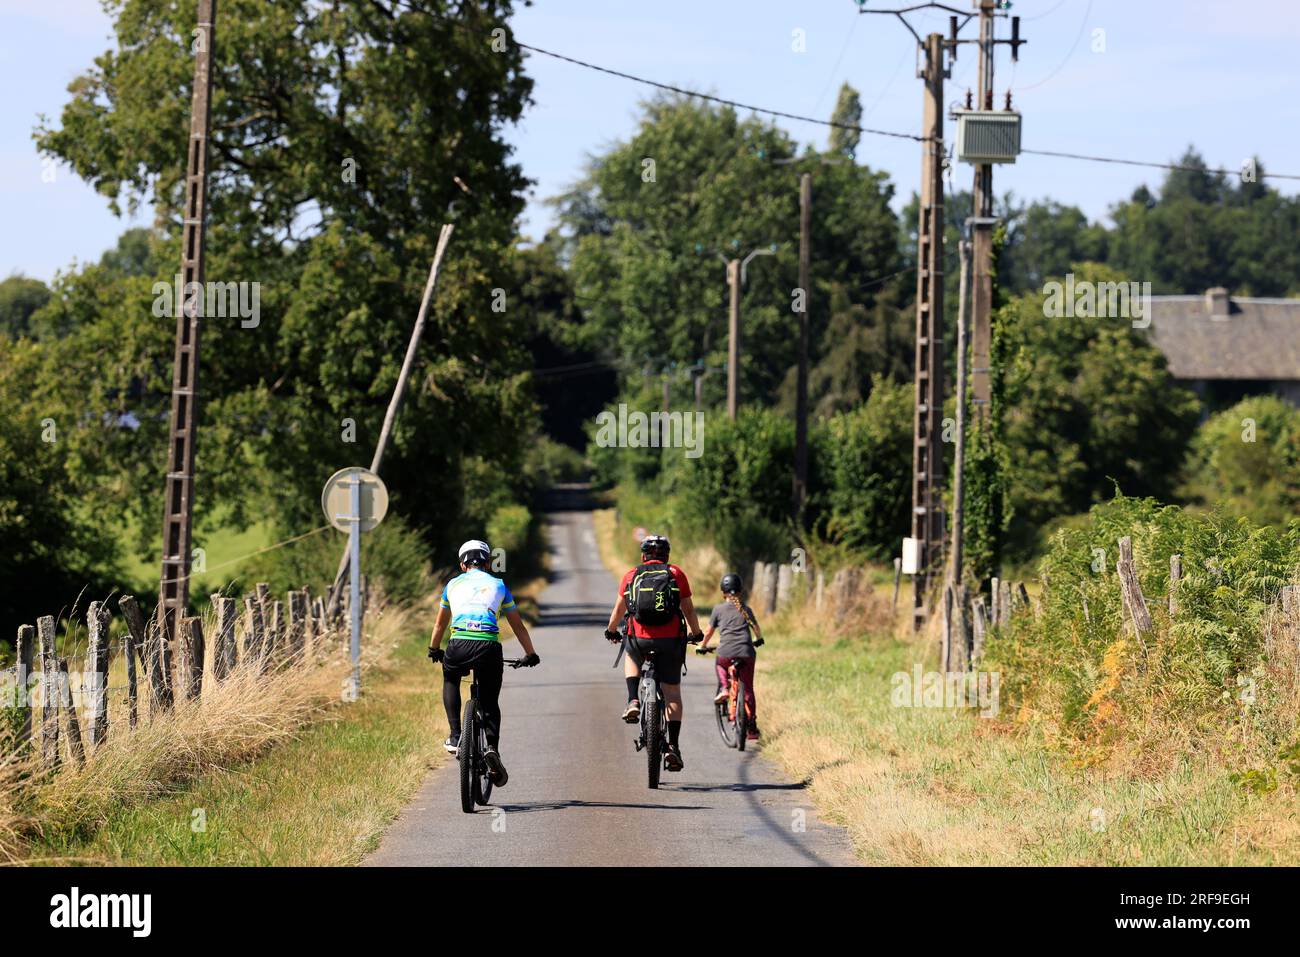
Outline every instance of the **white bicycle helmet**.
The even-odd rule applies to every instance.
[[[469,540],[462,544],[458,551],[458,558],[460,563],[469,565],[480,564],[486,565],[490,558],[491,549],[486,542],[479,540]]]

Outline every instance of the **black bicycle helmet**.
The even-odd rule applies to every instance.
[[[727,573],[722,578],[720,584],[720,589],[723,594],[738,594],[741,592],[743,585],[741,577],[735,573]]]
[[[641,552],[644,557],[667,561],[670,553],[670,542],[666,536],[652,534],[645,537],[641,542]]]

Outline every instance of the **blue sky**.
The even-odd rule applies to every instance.
[[[1163,161],[1172,160],[1193,142],[1211,164],[1234,168],[1254,153],[1274,172],[1300,173],[1300,136],[1295,119],[1300,98],[1300,4],[1286,0],[1016,0],[1026,44],[1014,70],[1004,47],[999,50],[995,86],[1000,96],[1009,84],[1024,117],[1024,147]],[[516,14],[514,29],[523,42],[658,80],[780,110],[828,117],[841,81],[858,87],[867,113],[862,125],[906,132],[919,132],[921,95],[911,35],[892,17],[859,15],[854,0],[636,0],[545,0]],[[104,199],[62,167],[48,184],[30,135],[41,112],[57,120],[69,82],[110,45],[110,25],[97,0],[0,0],[0,208],[6,228],[0,234],[0,277],[17,271],[48,280],[75,261],[95,260],[131,222],[112,216]],[[542,202],[579,176],[584,158],[632,132],[646,87],[533,54],[526,65],[536,84],[534,106],[508,137],[526,174],[536,181],[522,231],[538,239],[552,221]],[[1158,183],[1161,171],[1026,156],[995,173],[995,187],[1028,198],[1050,197],[1077,205],[1096,220],[1141,182]],[[858,160],[890,173],[902,202],[917,187],[921,148],[914,142],[864,135]],[[945,97],[954,104],[974,81],[975,51],[966,46],[955,66]],[[826,129],[804,123],[780,121],[799,141],[824,143]],[[918,31],[947,30],[946,14],[911,14]],[[969,167],[958,166],[956,185],[969,187]],[[794,50],[795,30],[802,31],[806,50]],[[1300,181],[1274,183],[1293,195]],[[177,130],[177,151],[183,154],[185,130]],[[963,9],[970,0],[949,0]]]

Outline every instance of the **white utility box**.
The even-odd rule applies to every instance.
[[[1021,137],[1021,115],[1018,111],[972,110],[959,109],[953,113],[957,121],[957,159],[972,164],[1014,163],[1020,151]]]

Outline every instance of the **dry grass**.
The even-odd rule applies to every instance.
[[[340,638],[319,641],[313,654],[287,661],[263,675],[255,662],[243,662],[221,683],[206,675],[201,701],[179,701],[171,712],[142,716],[137,729],[128,728],[125,701],[112,701],[109,740],[89,753],[83,768],[66,759],[57,773],[44,773],[31,758],[12,758],[0,766],[0,849],[10,861],[22,855],[24,844],[65,845],[101,826],[120,811],[171,794],[199,776],[249,760],[289,738],[340,701],[350,668]],[[362,666],[367,671],[388,656],[399,636],[411,629],[411,611],[380,609],[368,615]]]

